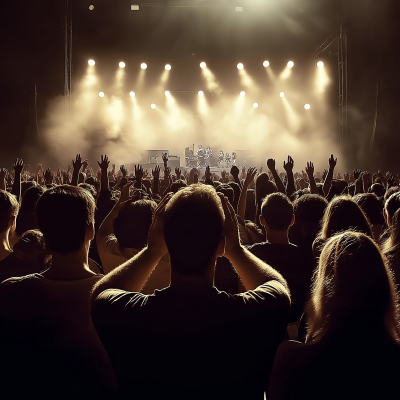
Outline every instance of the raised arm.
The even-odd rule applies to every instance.
[[[153,181],[153,194],[160,194],[159,191],[159,182],[160,166],[156,165],[155,169],[153,171],[152,169]]]
[[[285,280],[281,274],[252,254],[240,244],[238,223],[235,212],[228,200],[223,194],[219,193],[224,211],[225,215],[225,224],[224,228],[225,244],[225,257],[229,259],[239,275],[246,290],[252,290],[269,281],[274,280],[282,284],[289,295],[289,291]]]
[[[312,162],[310,161],[311,162],[307,162],[306,170],[306,174],[307,173],[310,186],[310,190],[311,194],[319,194],[316,184],[314,176],[314,166]]]
[[[83,163],[82,162],[80,154],[78,154],[76,155],[76,159],[74,162],[72,159],[73,171],[71,183],[72,186],[78,186],[78,183],[79,173]]]
[[[294,179],[293,172],[294,162],[292,158],[293,157],[288,156],[288,160],[286,164],[284,160],[283,166],[286,172],[287,176],[287,180],[286,193],[289,198],[296,190],[294,183]]]
[[[257,170],[255,167],[251,167],[247,170],[247,174],[242,188],[241,191],[238,204],[238,215],[244,222],[245,218],[245,214],[247,195],[247,191],[248,187],[253,180],[257,172]]]
[[[325,197],[328,195],[330,189],[334,171],[337,161],[337,157],[335,160],[332,153],[331,156],[329,160],[329,169],[326,175],[325,180],[323,186],[323,190]]]
[[[110,162],[108,159],[107,154],[106,156],[105,154],[103,159],[103,155],[101,155],[101,162],[97,161],[101,171],[100,188],[102,190],[110,191],[109,185],[108,168]]]
[[[14,166],[15,175],[11,193],[15,195],[16,196],[18,201],[20,201],[21,197],[21,175],[24,165],[23,161],[22,160],[17,158],[15,163]]]
[[[267,160],[267,165],[269,169],[270,170],[276,184],[279,192],[286,194],[286,191],[281,179],[280,178],[277,172],[275,166],[276,164],[274,159],[271,158]]]
[[[161,258],[168,252],[165,241],[164,236],[163,216],[165,207],[171,196],[169,193],[160,203],[155,211],[149,233],[147,246],[140,252],[132,258],[108,274],[95,285],[92,294],[92,305],[96,298],[102,291],[113,288],[133,292],[139,292],[147,280],[150,274]]]

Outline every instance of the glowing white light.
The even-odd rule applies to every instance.
[[[170,69],[171,71],[171,65],[170,64],[166,64],[165,66],[165,70],[169,71]]]
[[[126,64],[125,63],[121,61],[120,63],[119,61],[119,67],[121,68],[125,68]]]
[[[282,98],[285,96],[284,92],[280,92],[279,96]]]
[[[200,65],[201,68],[205,68],[206,67],[206,63],[205,62],[201,62]]]
[[[304,107],[307,111],[308,110],[311,108],[310,104],[305,104]]]
[[[244,68],[242,67],[244,67],[242,63],[238,63],[237,66],[237,68],[240,70]]]
[[[93,66],[95,65],[95,61],[91,59],[92,60],[88,60],[88,65]]]
[[[321,68],[325,65],[324,64],[322,61],[319,61],[317,64],[318,67]]]
[[[253,103],[253,108],[258,108],[259,106],[259,104],[257,103]]]
[[[94,9],[94,5],[90,5],[89,8],[89,10],[93,10]]]
[[[268,67],[270,65],[269,61],[264,61],[263,64],[264,67]]]
[[[147,64],[146,63],[142,63],[141,65],[141,69],[147,69]]]
[[[246,95],[245,91],[241,91],[240,94],[240,96],[244,97]]]
[[[289,61],[287,64],[288,67],[291,68],[294,66],[294,62],[293,61]]]
[[[157,104],[153,103],[149,106],[153,109],[157,108],[156,107],[156,105]]]
[[[135,92],[132,91],[129,93],[130,97],[135,97]]]
[[[170,96],[170,92],[169,91],[165,91],[165,96]]]
[[[199,90],[198,95],[203,96],[204,94],[204,92],[203,91],[200,91]]]
[[[104,92],[99,92],[99,97],[101,97],[101,98],[105,96]]]

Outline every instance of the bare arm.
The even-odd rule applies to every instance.
[[[293,172],[294,162],[292,158],[293,157],[288,156],[288,160],[286,164],[284,160],[284,162],[283,166],[286,171],[287,175],[287,180],[286,193],[289,198],[296,190],[294,183],[294,179]]]
[[[270,170],[275,182],[277,186],[278,192],[280,192],[286,194],[286,191],[282,181],[277,172],[275,166],[275,159],[271,159],[273,158],[267,160],[267,165]]]
[[[15,175],[11,193],[15,195],[16,196],[18,201],[20,201],[21,197],[21,175],[24,165],[23,161],[22,160],[17,158],[15,163],[14,166]]]
[[[248,187],[253,180],[255,175],[257,172],[256,167],[252,167],[248,169],[245,181],[244,182],[243,186],[241,189],[241,191],[238,204],[238,216],[244,221],[245,217],[245,213],[247,196],[247,191]]]
[[[307,173],[310,185],[310,190],[311,194],[319,194],[316,184],[314,176],[314,166],[312,162],[307,162],[306,173]]]
[[[82,166],[82,162],[80,154],[78,154],[77,153],[75,162],[73,161],[72,160],[73,167],[73,171],[71,183],[72,186],[78,186],[78,183],[79,173]]]
[[[334,171],[337,161],[337,157],[336,159],[333,158],[333,154],[332,154],[330,159],[329,160],[329,169],[327,174],[326,175],[323,187],[323,190],[325,197],[328,195],[330,189]]]

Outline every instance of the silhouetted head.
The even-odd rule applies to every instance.
[[[383,205],[382,200],[378,198],[376,194],[372,193],[364,193],[356,195],[353,199],[360,207],[363,211],[367,217],[371,225],[383,224],[384,222],[382,213],[383,209]]]
[[[288,229],[293,222],[294,218],[294,211],[292,203],[287,196],[281,193],[274,193],[267,196],[262,203],[260,220],[261,220],[262,225],[266,224],[266,229],[271,230],[283,231]]]
[[[19,208],[19,204],[15,196],[4,190],[0,190],[0,232],[5,232],[9,229],[13,232],[15,228],[15,221],[18,214]]]
[[[399,208],[400,210],[400,192],[395,192],[395,193],[391,195],[385,203],[384,210],[385,218],[388,226],[392,225],[391,224],[392,219],[395,213]]]

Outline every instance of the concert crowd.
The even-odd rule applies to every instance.
[[[102,155],[94,166],[78,154],[66,169],[44,169],[41,164],[34,168],[17,159],[12,169],[0,168],[0,363],[0,393],[3,399],[49,398],[108,399],[118,398],[147,399],[363,399],[400,398],[400,329],[398,293],[400,278],[400,191],[398,174],[355,170],[341,174],[334,172],[339,162],[331,155],[322,173],[317,173],[312,162],[298,167],[289,155],[280,172],[274,159],[268,159],[265,167],[243,167],[232,162],[230,168],[169,168],[167,155],[152,171],[138,164],[131,172]]]

